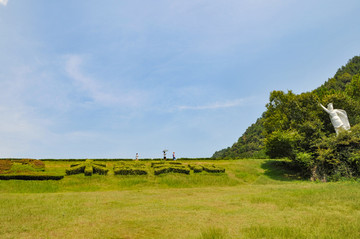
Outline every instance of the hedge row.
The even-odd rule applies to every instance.
[[[85,168],[84,173],[85,176],[92,176],[93,172],[93,167],[91,165],[87,165]]]
[[[171,172],[175,173],[190,174],[190,170],[184,167],[185,166],[171,165],[163,165],[165,166],[161,167],[154,168],[154,175],[158,175],[166,173],[170,173]]]
[[[195,172],[193,173],[199,173],[203,171],[205,171],[209,173],[224,173],[226,169],[218,167],[214,165],[205,165],[189,164],[189,168]]]
[[[78,165],[77,165],[65,170],[66,174],[66,175],[70,175],[79,174],[84,172],[86,166],[82,164]]]
[[[109,169],[106,168],[106,165],[105,167],[100,165],[94,164],[92,165],[93,171],[93,173],[101,175],[107,175],[107,174],[109,170]]]
[[[203,170],[209,173],[225,173],[225,169],[223,168],[216,167],[215,165],[203,165],[202,168],[203,166]]]
[[[114,174],[117,175],[146,175],[149,173],[146,170],[137,168],[125,167],[121,167],[123,168],[115,168],[114,170]]]
[[[137,163],[131,164],[120,163],[114,166],[114,174],[117,175],[147,175],[148,173],[146,169],[146,165],[145,164],[136,162]]]
[[[66,169],[66,174],[69,175],[84,173],[86,177],[87,176],[92,176],[92,174],[96,173],[102,175],[107,175],[107,174],[109,170],[107,169],[105,164],[98,163],[94,163],[93,160],[86,160],[85,162],[78,164],[77,163],[75,164],[70,165],[70,169]]]
[[[65,177],[63,176],[65,175],[29,175],[11,174],[2,174],[4,175],[0,175],[0,180],[9,180],[13,179],[18,180],[60,180]]]
[[[192,165],[190,164],[188,165],[190,169],[194,171],[194,173],[199,173],[203,171],[203,167],[200,165]]]

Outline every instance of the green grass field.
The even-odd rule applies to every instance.
[[[106,176],[96,175],[87,178],[84,174],[68,176],[59,181],[40,181],[0,180],[0,238],[315,238],[360,238],[360,183],[355,181],[328,183],[319,183],[301,180],[293,172],[280,169],[274,160],[234,160],[209,162],[225,168],[227,173],[218,175],[205,173],[185,175],[172,173],[158,176],[151,174],[144,176],[118,176],[110,173]],[[72,162],[53,162],[46,162],[46,172],[64,173]],[[106,162],[108,168],[112,168],[113,162]]]

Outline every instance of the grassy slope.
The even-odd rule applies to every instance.
[[[271,161],[261,160],[240,160],[236,161],[219,161],[215,163],[227,168],[227,175],[213,175],[205,174],[188,176],[172,174],[157,177],[153,176],[122,177],[112,175],[87,177],[80,175],[67,177],[60,181],[0,181],[0,238],[212,238],[216,235],[223,238],[358,238],[360,234],[360,205],[359,201],[360,191],[359,183],[355,182],[325,183],[326,184],[295,180],[291,173],[278,170]],[[47,170],[60,172],[71,163],[47,163]]]

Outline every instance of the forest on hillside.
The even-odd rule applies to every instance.
[[[274,90],[270,94],[269,101],[266,106],[266,110],[258,120],[248,128],[242,136],[232,146],[214,153],[213,158],[287,158],[305,175],[314,179],[327,180],[337,179],[343,177],[356,177],[360,175],[360,56],[356,56],[348,61],[346,65],[338,69],[335,75],[318,88],[310,92],[295,94],[291,91],[286,92]],[[342,109],[346,111],[351,127],[351,131],[336,135],[328,114],[321,108],[320,104],[326,106],[332,102],[335,109]]]

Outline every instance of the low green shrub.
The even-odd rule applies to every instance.
[[[128,167],[115,167],[114,170],[114,174],[117,175],[146,175],[149,173],[144,169]]]
[[[121,163],[114,165],[114,174],[117,175],[146,175],[148,174],[145,163],[136,162],[134,163]]]
[[[93,162],[93,166],[94,165],[106,168],[106,164],[97,162]]]
[[[199,165],[197,165],[192,168],[192,169],[194,172],[195,173],[199,173],[203,171],[203,167]]]
[[[102,166],[96,165],[98,164],[93,164],[93,173],[101,175],[107,175],[107,174],[109,170],[106,168]]]
[[[165,166],[163,167],[161,167],[154,169],[154,175],[158,175],[166,173],[169,173],[170,172],[170,168]]]
[[[169,166],[167,165],[162,167],[156,168],[154,170],[154,175],[158,175],[166,173],[170,173],[171,172],[175,173],[190,174],[190,170],[188,169],[184,166],[181,167],[177,166]]]
[[[175,173],[190,174],[190,170],[184,167],[170,167],[170,171]]]
[[[0,180],[60,180],[65,177],[64,176],[64,175],[43,174],[33,174],[35,175],[27,174],[3,174],[1,175],[0,176]]]
[[[66,171],[65,169],[66,175],[70,175],[79,174],[84,172],[86,166],[82,164],[80,164],[80,165],[72,167],[70,169],[66,169]]]
[[[87,176],[92,176],[93,172],[93,166],[91,165],[86,165],[84,172],[84,175]]]
[[[151,167],[155,167],[159,165],[163,165],[166,163],[162,161],[159,162],[151,162]]]
[[[86,160],[85,162],[78,164],[74,164],[70,165],[70,169],[66,169],[66,175],[70,175],[84,173],[86,177],[87,176],[92,176],[92,174],[94,174],[107,175],[108,171],[105,164],[99,163],[94,163],[94,161],[92,160]],[[105,167],[102,166],[104,165]]]
[[[223,168],[216,167],[215,165],[203,165],[203,170],[209,173],[225,173],[225,169]]]

